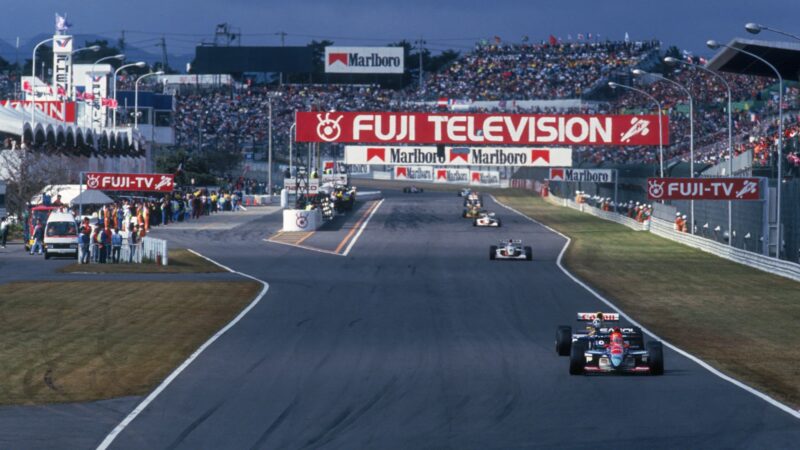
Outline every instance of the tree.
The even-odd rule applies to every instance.
[[[198,151],[190,153],[182,149],[160,155],[156,159],[156,168],[161,173],[176,173],[179,166],[183,167],[175,182],[179,185],[190,185],[193,178],[196,185],[212,185],[217,183],[217,177],[225,177],[233,175],[238,171],[242,161],[242,155],[239,151],[217,150]]]
[[[36,50],[36,65],[37,63],[36,72],[38,78],[45,78],[47,73],[52,70],[53,56],[52,47],[45,44],[43,44]],[[32,59],[27,59],[23,68],[23,73],[28,75],[32,73],[31,66]],[[44,72],[42,71],[44,67]]]
[[[83,48],[95,45],[100,46],[99,50],[95,52],[91,51],[81,51],[73,55],[73,64],[91,64],[98,60],[109,56],[113,56],[122,53],[116,46],[110,46],[107,40],[101,39],[94,41],[85,41]],[[122,61],[115,59],[110,59],[103,62],[110,64],[116,68],[122,64]]]
[[[25,210],[26,206],[33,196],[39,193],[45,186],[53,184],[63,184],[69,181],[65,172],[59,164],[54,164],[52,158],[41,152],[29,150],[1,150],[0,155],[0,179],[6,180],[6,202],[9,212],[19,215]]]

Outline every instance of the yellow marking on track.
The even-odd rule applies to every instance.
[[[336,253],[339,253],[349,240],[355,233],[358,230],[362,223],[377,206],[380,203],[376,201],[366,210],[359,220],[355,225],[339,244],[335,250]]]
[[[315,233],[313,232],[287,232],[281,231],[270,237],[267,240],[275,242],[297,245],[299,244]]]

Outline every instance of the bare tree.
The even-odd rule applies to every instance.
[[[44,187],[51,184],[61,184],[66,182],[68,178],[67,173],[62,167],[58,158],[47,155],[40,151],[20,149],[13,150],[0,150],[0,179],[6,180],[6,205],[9,212],[20,216],[26,206],[33,196],[41,192]]]

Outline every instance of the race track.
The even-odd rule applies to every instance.
[[[532,448],[793,448],[800,440],[800,421],[666,349],[666,374],[661,377],[633,376],[569,376],[567,359],[554,354],[554,330],[560,324],[576,325],[575,312],[609,309],[555,266],[565,239],[485,199],[503,220],[503,229],[477,229],[461,217],[461,199],[450,193],[404,194],[386,191],[386,198],[347,257],[332,255],[262,241],[280,226],[277,213],[227,231],[180,231],[170,237],[176,246],[186,245],[223,264],[269,282],[269,292],[245,318],[213,344],[118,435],[111,448],[246,449],[250,448],[499,449]],[[519,238],[534,248],[533,262],[490,261],[488,246],[503,238]]]

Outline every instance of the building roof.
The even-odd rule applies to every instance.
[[[737,38],[728,42],[728,46],[746,51],[762,57],[775,67],[780,73],[784,80],[800,81],[800,43],[763,41]],[[718,52],[709,62],[706,67],[712,70],[740,74],[762,76],[776,78],[774,71],[760,61],[748,55],[727,47],[721,47]]]

